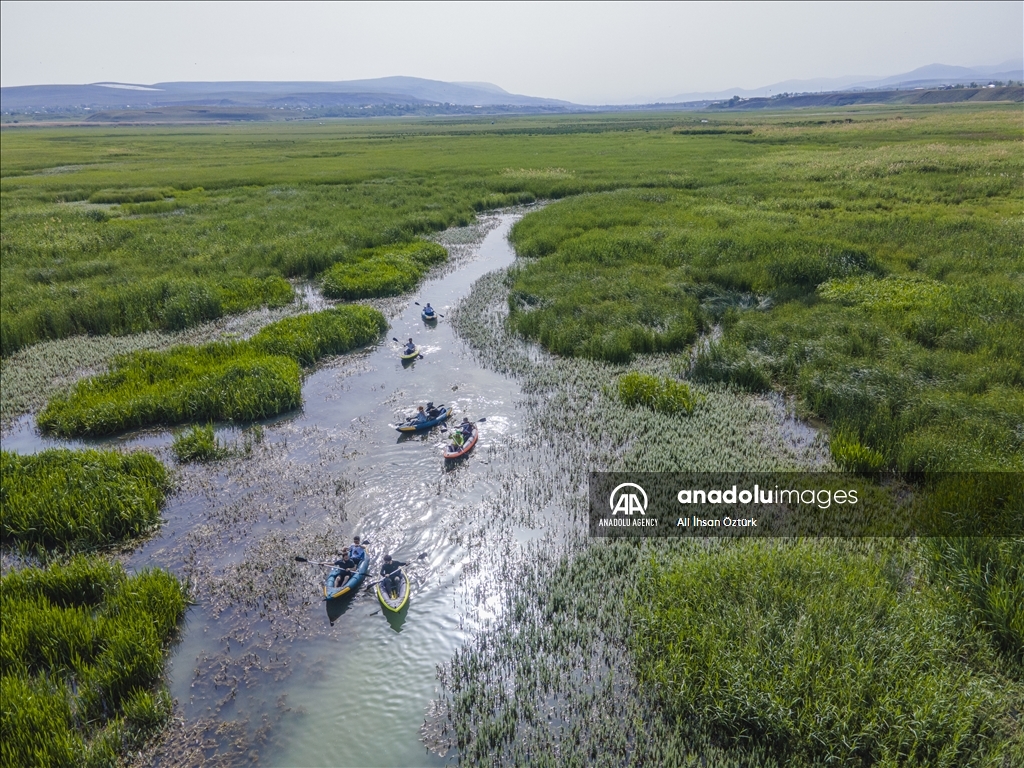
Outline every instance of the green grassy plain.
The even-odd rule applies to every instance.
[[[407,290],[408,263],[390,263],[383,255],[412,249],[421,235],[470,221],[477,211],[540,199],[557,201],[521,220],[511,236],[523,261],[511,276],[510,326],[559,354],[619,363],[653,351],[677,354],[677,369],[701,384],[711,404],[715,386],[787,392],[832,430],[834,461],[854,471],[1024,470],[1024,113],[1017,104],[823,110],[765,115],[633,115],[447,120],[195,127],[4,129],[0,187],[3,356],[43,339],[183,326],[287,298],[285,277],[314,277],[342,297]],[[899,765],[1003,764],[1022,749],[1020,722],[1005,694],[1020,691],[1023,610],[1019,542],[940,541],[858,549],[821,543],[782,548],[671,549],[660,552],[659,593],[640,609],[604,588],[593,606],[542,588],[546,627],[568,605],[646,624],[665,653],[663,666],[643,666],[641,649],[633,647],[643,696],[666,705],[662,731],[697,717],[707,745],[755,745],[761,764],[816,764],[826,760]],[[515,739],[517,715],[506,715],[489,730],[468,727],[494,715],[460,699],[467,760]],[[736,602],[711,589],[726,571],[751,592]],[[627,379],[626,400],[658,408],[658,391]],[[671,469],[663,465],[645,444],[623,459],[637,469]],[[560,573],[590,573],[586,556]],[[379,272],[373,263],[395,272],[367,289]],[[292,346],[283,330],[265,344]],[[789,667],[749,662],[788,658]],[[578,749],[592,758],[599,743]]]

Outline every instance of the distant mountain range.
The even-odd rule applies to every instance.
[[[252,116],[230,118],[231,110],[259,109],[264,120],[275,110],[310,110],[326,116],[349,116],[399,114],[463,114],[479,109],[485,112],[571,112],[604,109],[645,109],[642,105],[597,107],[510,93],[493,84],[481,82],[449,82],[398,76],[372,79],[331,82],[285,82],[263,81],[214,82],[169,82],[150,85],[108,82],[80,85],[48,85],[0,87],[0,110],[7,114],[46,113],[55,118],[69,114],[95,114],[129,110],[122,119],[135,119],[140,111],[205,107],[221,109],[227,119],[248,119]],[[731,89],[717,92],[683,93],[658,100],[658,104],[706,103],[738,96],[747,99],[785,94],[926,88],[948,85],[1024,80],[1024,66],[1021,61],[1009,60],[997,65],[973,68],[933,64],[903,74],[882,78],[851,76],[839,78],[786,81],[755,89]]]
[[[658,100],[662,103],[679,103],[727,99],[736,96],[747,98],[775,96],[784,93],[792,94],[849,91],[925,88],[975,83],[982,86],[994,81],[1024,81],[1024,61],[1011,59],[995,65],[974,67],[967,67],[933,64],[921,67],[909,72],[887,77],[853,76],[784,81],[753,89],[732,88],[720,91],[681,93]]]
[[[88,109],[92,110],[184,106],[248,107],[275,108],[373,107],[385,104],[418,106],[452,104],[470,107],[501,105],[544,108],[572,108],[571,102],[512,94],[492,84],[447,82],[410,77],[387,77],[375,79],[332,82],[172,82],[147,85],[109,82],[84,85],[49,85],[0,87],[0,109],[6,111]]]

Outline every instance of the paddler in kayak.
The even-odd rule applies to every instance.
[[[454,453],[460,451],[465,441],[464,435],[461,429],[453,429],[451,436],[451,444],[448,450],[449,453]]]
[[[347,555],[333,562],[336,567],[340,568],[343,571],[335,576],[333,583],[328,586],[336,588],[340,588],[350,576],[354,575],[359,565],[351,556]]]
[[[464,442],[471,438],[474,430],[473,424],[469,422],[468,417],[463,417],[459,431],[461,431]]]
[[[428,416],[423,406],[419,406],[418,409],[417,414],[411,419],[411,423],[416,424],[425,424],[428,420]]]
[[[435,312],[428,301],[423,309],[423,313],[428,316],[434,316]]]
[[[412,338],[409,338],[406,345],[404,352],[405,355],[410,355],[414,353],[416,349],[416,345],[414,343]]]
[[[398,592],[399,578],[397,571],[407,563],[393,560],[390,554],[384,556],[384,561],[380,573],[383,578],[382,583],[383,591],[390,596]]]
[[[360,561],[364,559],[366,555],[364,547],[362,546],[360,536],[356,535],[353,539],[353,544],[349,546],[348,553],[348,557],[358,563]]]

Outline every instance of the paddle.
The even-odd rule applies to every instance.
[[[404,424],[414,424],[416,416],[407,418]],[[446,406],[443,403],[438,405],[434,406],[435,410],[439,411]],[[441,417],[439,412],[438,415],[433,417],[428,416],[428,420],[432,420]]]
[[[422,359],[423,357],[422,353],[419,353],[417,359]],[[397,343],[401,344],[397,338],[393,337],[393,341],[397,342]]]
[[[438,316],[438,317],[445,317],[435,310],[434,310],[434,314]],[[422,306],[417,302],[415,302],[413,303],[417,306]]]
[[[427,557],[429,553],[423,552],[412,561],[398,568],[389,575],[393,575],[399,572],[405,572],[402,570],[406,567],[417,564],[418,561]],[[384,581],[388,577],[384,577],[367,584],[367,588],[374,586]]]
[[[315,564],[323,566],[336,567],[334,562],[330,562],[310,560],[301,556],[295,556],[293,561],[301,563]],[[360,546],[364,548],[370,545],[370,540],[362,541]],[[352,574],[353,571],[346,569],[341,569]]]
[[[487,421],[487,417],[483,417],[478,419],[476,423],[482,423]],[[448,430],[447,426],[442,426],[441,431],[443,432],[447,432]]]

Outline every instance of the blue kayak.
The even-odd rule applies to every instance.
[[[344,572],[338,567],[333,567],[325,581],[323,591],[325,599],[330,600],[336,599],[355,592],[365,579],[369,564],[369,556],[360,560],[355,573],[339,585],[335,584],[335,578]]]
[[[442,407],[437,418],[429,419],[421,423],[412,422],[408,422],[397,427],[396,429],[401,432],[409,432],[424,431],[429,429],[442,423],[450,417],[451,413],[447,407]]]

